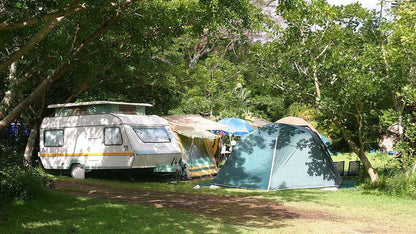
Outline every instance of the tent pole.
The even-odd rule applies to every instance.
[[[278,137],[276,137],[275,142],[273,157],[272,162],[270,174],[269,178],[268,189],[266,190],[270,191],[271,186],[272,174],[274,170],[274,166],[275,162],[276,151],[277,145]]]

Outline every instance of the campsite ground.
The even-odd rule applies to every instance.
[[[275,191],[271,192],[233,189],[211,189],[204,187],[195,191],[192,187],[205,180],[182,181],[177,184],[168,184],[165,179],[149,180],[138,179],[133,183],[128,180],[100,180],[96,179],[76,180],[61,177],[55,180],[55,189],[44,199],[40,199],[11,207],[9,214],[0,220],[0,228],[6,231],[31,233],[52,232],[68,233],[101,232],[107,233],[120,232],[186,232],[191,233],[198,232],[253,232],[257,233],[286,232],[326,232],[405,233],[416,232],[416,217],[413,212],[416,208],[416,201],[375,194],[368,194],[355,190],[341,190],[337,192],[314,190]]]

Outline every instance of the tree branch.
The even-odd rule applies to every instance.
[[[334,43],[331,42],[330,43],[326,45],[319,55],[314,59],[317,60],[326,52],[326,51],[329,47],[330,46]]]
[[[0,121],[0,133],[21,113],[31,104],[46,90],[49,85],[63,75],[71,66],[71,62],[79,53],[86,46],[92,42],[107,30],[111,24],[115,22],[125,8],[121,10],[117,11],[115,15],[111,18],[99,29],[88,38],[85,42],[78,46],[70,56],[68,61],[62,65],[51,75],[45,79],[44,79],[42,83],[37,86],[31,94],[27,97],[20,103],[5,117]]]
[[[65,16],[61,16],[51,20],[45,25],[36,34],[32,36],[26,44],[20,50],[16,51],[11,55],[6,60],[1,62],[0,67],[0,73],[3,71],[14,62],[16,61],[32,49],[52,31],[64,17]]]
[[[106,8],[122,6],[125,6],[130,4],[134,2],[138,2],[143,0],[126,0],[122,2],[112,2],[96,7],[89,7],[84,4],[86,3],[73,5],[64,11],[62,12],[52,13],[45,16],[39,19],[38,18],[12,24],[9,24],[4,22],[0,24],[0,31],[2,30],[6,30],[22,28],[28,26],[32,26],[43,22],[47,22],[57,18],[64,17],[66,17],[75,13],[79,12],[93,9]]]

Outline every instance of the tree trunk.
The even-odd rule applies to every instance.
[[[376,171],[372,166],[371,162],[368,159],[363,148],[358,147],[356,143],[351,139],[350,134],[348,134],[348,131],[345,126],[343,126],[341,122],[337,119],[336,118],[332,118],[332,119],[336,126],[338,126],[341,130],[344,140],[346,140],[348,144],[354,153],[358,156],[370,178],[372,184],[376,184],[379,183],[379,179],[378,175]]]
[[[313,76],[314,84],[316,92],[316,99],[317,97],[316,101],[319,103],[321,99],[321,96],[320,87],[317,75],[317,68],[315,64],[313,67]]]
[[[59,77],[64,73],[68,66],[63,65],[60,69],[51,76],[46,79],[39,85],[38,85],[32,93],[20,103],[6,116],[0,121],[0,132],[1,132],[23,111],[31,104],[46,90],[50,83],[57,79]]]
[[[12,101],[14,98],[16,92],[15,91],[16,87],[17,89],[17,79],[15,75],[16,73],[16,62],[13,62],[10,66],[10,71],[8,81],[8,88],[5,92],[3,97],[0,103],[0,118],[4,118],[2,117],[5,116],[7,111],[11,105]]]
[[[366,171],[370,177],[371,183],[374,184],[378,184],[379,182],[379,178],[377,173],[375,169],[373,168],[371,163],[366,156],[364,151],[361,148],[360,151],[358,155]]]
[[[23,165],[27,167],[32,167],[32,157],[39,131],[39,121],[37,120],[33,125],[27,143],[24,153]]]
[[[370,178],[372,184],[374,184],[379,183],[379,179],[378,175],[376,171],[372,166],[371,162],[368,159],[365,153],[364,149],[357,147],[357,145],[352,140],[352,139],[347,136],[348,135],[343,133],[344,138],[347,142],[350,147],[353,151],[359,158],[360,160],[363,164],[364,168],[368,174]]]

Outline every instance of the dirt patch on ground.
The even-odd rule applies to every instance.
[[[319,211],[303,210],[281,203],[263,199],[247,196],[219,196],[200,194],[187,194],[166,192],[143,191],[132,189],[123,189],[110,187],[102,185],[93,185],[75,181],[57,180],[55,182],[56,191],[71,194],[88,197],[111,199],[135,203],[150,205],[160,208],[167,207],[182,210],[185,212],[201,214],[216,219],[221,219],[222,221],[237,224],[241,224],[249,222],[253,225],[270,226],[274,226],[286,219],[305,219],[335,221],[340,221],[344,218]]]

